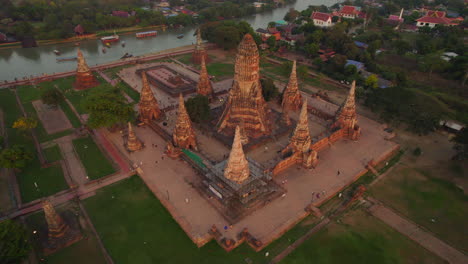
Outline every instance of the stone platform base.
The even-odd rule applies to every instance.
[[[74,84],[73,85],[74,89],[79,90],[85,90],[96,86],[100,84],[99,83],[95,77],[92,73],[93,72],[87,72],[83,73],[77,72],[76,76],[76,80]]]

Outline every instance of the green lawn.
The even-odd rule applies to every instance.
[[[126,83],[122,81],[115,86],[119,89],[126,93],[129,97],[133,99],[135,103],[138,103],[140,99],[140,95],[139,92],[138,92],[132,88]]]
[[[381,264],[390,263],[444,263],[444,261],[386,225],[377,219],[360,210],[345,215],[339,222],[333,222],[310,238],[284,259],[281,263],[302,264],[300,263],[340,264],[345,263],[350,264],[355,263],[359,264],[364,263],[377,263]]]
[[[248,246],[244,244],[230,253],[227,253],[213,241],[201,248],[197,248],[162,205],[137,175],[99,190],[96,195],[85,200],[84,204],[105,246],[116,263],[159,263],[163,264],[178,263],[221,263],[225,264],[232,263],[245,263],[245,258],[250,258],[256,263],[267,263],[263,253],[256,253]]]
[[[464,195],[462,190],[458,188],[452,183],[439,178],[434,177],[432,174],[434,170],[418,170],[410,168],[398,168],[370,189],[371,194],[376,198],[382,201],[387,205],[395,209],[413,221],[435,233],[438,237],[463,250],[468,252],[468,240],[465,232],[460,231],[468,229],[468,223],[465,218],[468,214],[468,197]]]
[[[97,264],[105,264],[106,262],[100,248],[96,238],[92,232],[87,226],[81,226],[81,231],[83,235],[83,239],[66,248],[62,249],[47,257],[42,256],[42,248],[36,239],[33,244],[39,257],[46,259],[46,263],[51,264],[60,264],[64,263],[71,264],[80,264],[84,263]],[[29,230],[37,230],[40,232],[46,232],[46,224],[43,211],[38,212],[27,216],[26,221]],[[64,205],[56,206],[55,209],[60,215],[66,219],[69,219],[66,217],[76,217],[77,213],[79,216],[81,212],[74,203],[67,203]],[[80,219],[82,224],[85,219]]]
[[[59,146],[58,145],[54,145],[54,146],[44,149],[43,150],[44,153],[48,162],[52,162],[60,160],[62,160],[62,157]]]
[[[0,89],[0,107],[4,113],[4,117],[5,125],[7,128],[12,126],[14,122],[18,117],[22,116],[22,113],[16,102],[16,98],[13,92],[8,89]]]
[[[91,180],[106,176],[115,172],[114,168],[110,162],[104,155],[91,137],[86,137],[73,140],[74,148],[78,155],[82,163],[86,170],[88,176]]]
[[[219,63],[213,62],[215,63],[211,63],[207,64],[207,70],[209,75],[213,75],[214,76],[218,79],[222,79],[224,77],[233,77],[234,73],[234,64],[224,63]]]
[[[39,160],[35,159],[28,164],[22,171],[16,174],[17,176],[16,178],[18,183],[23,204],[42,197],[49,196],[68,188],[68,186],[64,178],[63,172],[60,166],[61,165],[57,165],[46,168],[40,168]],[[37,189],[34,183],[36,183],[38,187]]]

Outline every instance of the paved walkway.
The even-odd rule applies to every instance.
[[[74,150],[72,140],[76,137],[73,135],[69,135],[55,140],[58,145],[60,149],[64,159],[68,165],[70,175],[75,183],[79,185],[85,184],[88,181],[86,172],[81,162],[77,156]]]
[[[374,199],[370,198],[369,200],[375,203],[368,210],[371,214],[399,232],[416,242],[428,250],[432,252],[450,263],[457,264],[463,264],[468,263],[468,257],[459,251],[427,232],[423,230],[417,225],[410,221],[404,218]]]
[[[104,130],[100,129],[101,130],[94,130],[96,138],[99,141],[96,143],[101,144],[101,146],[105,148],[107,154],[109,154],[114,162],[119,166],[121,173],[126,173],[130,171],[131,170],[128,161],[124,159],[120,152],[107,138],[105,134],[106,133]]]

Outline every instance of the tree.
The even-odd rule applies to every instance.
[[[12,147],[3,149],[0,153],[0,166],[3,168],[13,168],[17,169],[26,167],[27,160],[28,161],[32,160],[33,156],[32,156],[31,152],[27,151],[23,146],[17,145],[13,145]]]
[[[20,131],[24,132],[28,130],[36,128],[38,124],[38,122],[35,118],[29,117],[19,117],[13,124],[13,128],[20,130]]]
[[[270,100],[275,98],[279,95],[279,91],[272,79],[268,78],[263,78],[265,79],[261,79],[262,91],[263,96],[266,101],[270,101]]]
[[[313,58],[318,56],[319,46],[318,44],[314,43],[310,43],[305,46],[305,50],[308,55]]]
[[[393,45],[396,51],[399,55],[403,55],[407,52],[410,51],[411,47],[409,43],[407,41],[401,40],[397,40],[393,42]]]
[[[457,133],[453,140],[455,142],[454,149],[455,149],[457,153],[454,157],[454,159],[461,160],[463,160],[468,159],[468,130],[467,128],[463,128],[462,130]]]
[[[218,46],[222,47],[226,50],[235,48],[240,42],[241,40],[241,35],[239,31],[236,27],[232,26],[220,26],[222,27],[217,27],[214,32],[214,41]]]
[[[422,70],[429,73],[430,78],[433,72],[434,71],[440,71],[444,69],[447,65],[447,62],[441,58],[442,54],[442,52],[435,52],[437,53],[428,54],[423,57],[420,61],[420,66],[421,70]]]
[[[56,107],[64,100],[62,93],[57,90],[52,88],[53,89],[48,89],[43,91],[41,94],[41,98],[42,102],[48,105]]]
[[[267,40],[266,42],[270,48],[274,48],[276,45],[276,37],[274,36],[270,36]]]
[[[374,89],[378,88],[378,78],[375,74],[371,74],[365,81],[365,82],[364,86],[368,89]]]
[[[209,99],[205,96],[201,95],[197,95],[194,97],[192,97],[188,99],[185,103],[186,108],[189,115],[192,121],[198,123],[209,120],[211,117],[210,107],[209,104]]]
[[[300,14],[299,11],[296,10],[292,8],[290,8],[290,10],[286,14],[284,18],[284,20],[289,22],[293,22],[298,18]]]
[[[12,220],[6,220],[0,223],[0,256],[2,256],[1,263],[10,264],[17,263],[21,263],[28,256],[31,249],[31,245],[28,240],[29,240],[28,234],[24,226]]]
[[[128,104],[125,98],[118,89],[106,85],[97,90],[93,90],[85,99],[82,105],[89,115],[89,118],[87,124],[90,128],[111,127],[124,124],[134,119],[135,113],[132,106]]]
[[[348,76],[352,76],[356,74],[357,73],[357,69],[355,65],[347,65],[344,70],[345,75]]]

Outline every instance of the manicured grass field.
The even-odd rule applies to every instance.
[[[140,95],[137,91],[132,88],[127,84],[125,82],[121,81],[115,86],[119,89],[126,93],[129,97],[133,99],[135,103],[138,103],[140,99]]]
[[[62,157],[59,146],[58,145],[54,145],[54,146],[44,149],[43,150],[45,155],[48,162],[52,162],[60,160],[62,160]]]
[[[133,177],[99,190],[96,195],[85,200],[84,204],[105,246],[116,263],[159,263],[163,264],[178,263],[221,263],[225,264],[232,263],[245,263],[245,258],[250,258],[256,263],[266,263],[266,259],[263,255],[256,253],[248,246],[244,245],[231,252],[227,253],[213,241],[201,248],[197,248],[162,205],[137,175]]]
[[[0,107],[4,113],[4,119],[5,125],[7,128],[11,128],[14,122],[18,117],[22,116],[22,113],[16,102],[16,99],[14,93],[8,89],[0,89]]]
[[[87,226],[82,224],[81,229],[83,236],[81,240],[68,247],[64,248],[53,254],[46,257],[42,256],[42,249],[37,240],[34,240],[33,244],[39,257],[46,259],[46,263],[51,264],[60,264],[64,263],[71,264],[80,264],[84,263],[97,264],[105,264],[106,262],[100,248],[96,238],[92,232]],[[46,224],[43,211],[38,212],[27,216],[26,221],[29,230],[37,230],[40,232],[45,232]],[[71,203],[54,207],[56,210],[62,217],[76,217],[75,215],[81,213],[75,204]]]
[[[377,263],[381,264],[390,263],[445,263],[440,259],[420,246],[363,211],[357,210],[346,215],[337,222],[333,222],[313,236],[296,249],[280,263],[292,263],[296,264],[315,263],[325,264],[332,263],[345,263],[349,264],[356,263]]]
[[[468,214],[468,197],[464,195],[462,190],[458,188],[452,183],[439,178],[434,177],[428,170],[418,170],[410,168],[399,168],[379,182],[370,190],[372,195],[386,204],[406,216],[413,221],[428,229],[440,238],[465,251],[468,251],[468,239],[464,230],[468,230],[468,223],[465,218]]]
[[[21,172],[17,173],[17,182],[18,182],[22,200],[23,204],[45,196],[49,196],[58,192],[69,188],[64,178],[63,171],[59,165],[52,166],[47,168],[40,168],[39,160],[35,159],[28,164]],[[37,189],[34,183],[39,187]]]
[[[234,64],[220,63],[218,63],[214,62],[216,63],[211,63],[207,64],[207,70],[209,75],[213,75],[214,76],[218,79],[222,79],[224,77],[232,77],[234,74]]]
[[[115,172],[115,170],[110,162],[104,155],[91,137],[86,137],[73,140],[74,148],[78,155],[82,163],[86,170],[87,174],[90,179],[97,179],[106,176]]]

